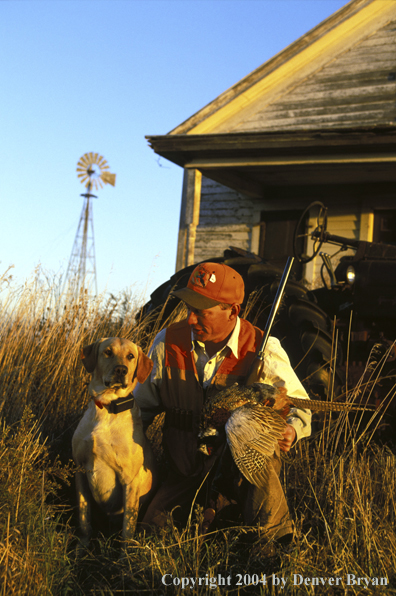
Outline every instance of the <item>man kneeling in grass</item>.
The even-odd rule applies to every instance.
[[[207,475],[210,480],[216,475],[216,487],[224,487],[220,479],[230,477],[230,469],[235,479],[233,494],[224,495],[228,500],[238,502],[246,525],[259,525],[263,534],[269,538],[286,540],[292,535],[292,524],[287,503],[279,478],[281,466],[280,451],[288,452],[297,441],[311,434],[311,414],[309,410],[292,408],[287,419],[286,429],[268,465],[268,473],[259,487],[238,476],[237,467],[224,464],[231,457],[224,446],[216,448],[209,457],[198,451],[199,424],[204,403],[229,385],[246,378],[264,333],[239,316],[245,292],[243,278],[233,269],[223,264],[206,262],[197,266],[192,273],[186,287],[173,293],[187,304],[187,318],[164,329],[156,336],[149,355],[154,362],[153,370],[146,382],[136,388],[135,395],[145,422],[150,423],[156,414],[165,411],[163,445],[168,467],[167,475],[150,504],[143,520],[143,524],[164,526],[169,512],[176,508],[173,516],[184,524],[187,519],[196,493],[203,483],[198,502],[208,508],[210,494],[210,481],[203,482]],[[277,387],[284,387],[290,397],[309,398],[292,368],[287,355],[276,338],[270,337],[265,352],[262,382]]]

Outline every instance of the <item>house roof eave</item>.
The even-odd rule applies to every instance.
[[[334,183],[338,176],[338,181],[365,181],[396,180],[396,126],[374,127],[349,129],[313,130],[264,133],[240,133],[197,135],[167,135],[146,137],[153,150],[159,155],[183,168],[200,170],[204,176],[252,197],[259,198],[263,196],[265,187],[281,185],[297,185],[320,180],[324,183]]]
[[[367,155],[374,153],[378,155],[389,152],[395,152],[396,138],[396,125],[391,125],[387,127],[375,127],[304,130],[265,132],[252,132],[194,135],[166,135],[146,136],[149,144],[155,153],[182,167],[192,167],[194,160],[198,163],[203,160],[207,163],[223,160],[232,164],[232,160],[239,160],[242,166],[243,159],[249,160],[266,159],[273,159],[299,156],[302,160],[313,152],[318,156],[330,156],[340,152],[346,156],[350,154]]]

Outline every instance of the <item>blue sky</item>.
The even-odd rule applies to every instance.
[[[106,158],[112,172],[117,174],[116,187],[105,186],[93,201],[97,275],[99,291],[118,293],[129,288],[142,300],[174,273],[183,169],[157,157],[148,146],[145,135],[165,134],[267,60],[347,3],[343,0],[53,0],[1,0],[0,5],[0,203],[0,276],[11,264],[15,283],[25,283],[39,264],[49,279],[66,271],[82,207],[81,193],[85,191],[76,176],[77,160],[88,151],[97,152]]]

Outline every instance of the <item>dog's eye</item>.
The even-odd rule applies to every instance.
[[[130,352],[127,356],[128,361],[129,360],[133,360],[134,359],[134,355],[131,353]]]
[[[110,348],[106,348],[108,349],[104,350],[104,354],[108,356],[111,356],[112,354],[112,350]]]

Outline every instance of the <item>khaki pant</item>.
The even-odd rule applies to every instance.
[[[194,503],[201,504],[204,508],[209,500],[209,490],[213,476],[214,466],[216,461],[211,458],[207,463],[199,474],[192,476],[184,476],[171,469],[168,474],[164,482],[162,483],[148,507],[142,521],[142,525],[152,525],[163,527],[167,521],[168,513],[171,512],[176,521],[185,524],[187,521]]]
[[[247,482],[247,487],[246,496],[243,500],[243,516],[245,525],[254,525],[259,524],[261,532],[269,539],[274,538],[278,539],[285,535],[293,532],[292,523],[288,507],[282,486],[279,479],[279,475],[281,470],[281,462],[279,448],[278,446],[271,462],[268,466],[268,472],[265,484],[259,488]]]
[[[182,523],[187,521],[194,499],[205,508],[210,500],[219,502],[217,494],[226,494],[226,499],[221,499],[223,504],[238,503],[241,507],[244,523],[248,525],[259,525],[262,534],[268,539],[281,537],[292,532],[292,524],[286,499],[279,478],[281,467],[280,452],[277,446],[274,456],[268,466],[268,472],[265,483],[259,488],[243,480],[232,459],[230,452],[226,449],[217,464],[209,463],[200,475],[185,477],[172,471],[158,490],[149,506],[141,524],[163,527],[166,522],[168,512],[173,511],[174,518]]]

